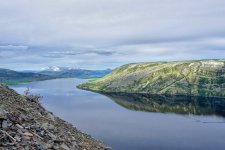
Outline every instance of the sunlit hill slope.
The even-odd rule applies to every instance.
[[[165,62],[157,62],[135,63],[124,65],[115,69],[114,71],[102,78],[98,80],[85,83],[78,85],[78,88],[93,90],[97,91],[118,92],[142,93],[163,94],[195,95],[196,96],[212,96],[225,97],[225,59],[221,60],[205,60],[187,61]]]

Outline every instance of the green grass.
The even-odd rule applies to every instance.
[[[5,84],[8,85],[14,85],[18,84],[27,83],[38,81],[46,80],[51,79],[52,79],[54,78],[46,75],[45,75],[34,73],[22,73],[7,69],[0,69],[0,82]]]
[[[95,81],[101,78],[89,78],[88,81]]]
[[[171,94],[203,96],[208,96],[225,97],[225,77],[224,64],[225,60],[195,60],[191,61],[162,62],[137,63],[127,64],[117,68],[114,71],[102,78],[97,80],[90,80],[89,82],[78,85],[79,88],[88,89],[96,91],[126,92],[146,93],[157,94]]]

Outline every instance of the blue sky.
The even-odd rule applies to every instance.
[[[37,70],[47,66],[76,66],[80,68],[91,69],[99,69],[114,68],[124,64],[136,62],[171,61],[201,59],[224,59],[225,53],[225,0],[123,0],[46,0],[42,1],[38,0],[18,0],[14,1],[0,0],[0,68],[7,68],[17,70]]]

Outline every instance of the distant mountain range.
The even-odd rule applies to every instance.
[[[92,81],[78,85],[79,88],[87,89],[97,91],[117,92],[138,93],[162,94],[177,95],[209,96],[225,97],[225,59],[221,60],[200,60],[186,61],[164,62],[157,62],[135,63],[124,65],[115,69],[114,71],[102,78],[95,81]]]
[[[8,84],[6,85],[11,85],[23,83],[38,81],[52,79],[55,78],[47,75],[46,75],[35,73],[27,73],[17,72],[12,70],[6,69],[0,69],[0,82],[3,83]]]
[[[29,70],[21,71],[19,72],[7,69],[1,69],[0,67],[0,82],[9,85],[19,84],[21,83],[37,81],[52,79],[57,78],[100,78],[106,75],[112,71],[111,69],[101,70],[91,70],[79,69],[79,68],[74,66],[70,67],[65,67],[49,66],[51,67],[46,67],[41,69],[41,71],[35,71]]]
[[[52,66],[50,67],[46,67],[41,69],[41,71],[37,72],[37,73],[51,76],[57,78],[100,78],[104,76],[113,71],[112,69],[100,70],[91,70],[81,69],[77,67],[60,67]]]

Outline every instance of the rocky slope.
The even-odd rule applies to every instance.
[[[22,150],[38,149],[41,150],[53,149],[60,150],[84,150],[103,149],[107,150],[112,149],[105,145],[101,142],[82,132],[78,130],[71,124],[67,122],[62,120],[56,116],[52,113],[44,109],[39,102],[40,96],[38,95],[30,95],[28,90],[25,95],[26,96],[20,95],[13,90],[7,87],[0,84],[0,147],[5,150],[17,150],[15,149]]]
[[[117,68],[112,72],[106,76],[98,80],[85,83],[78,85],[78,88],[87,89],[97,91],[120,92],[141,93],[164,94],[192,95],[203,96],[212,96],[225,97],[225,59],[221,60],[204,60],[188,61],[166,62],[158,62],[136,63],[128,64]]]

